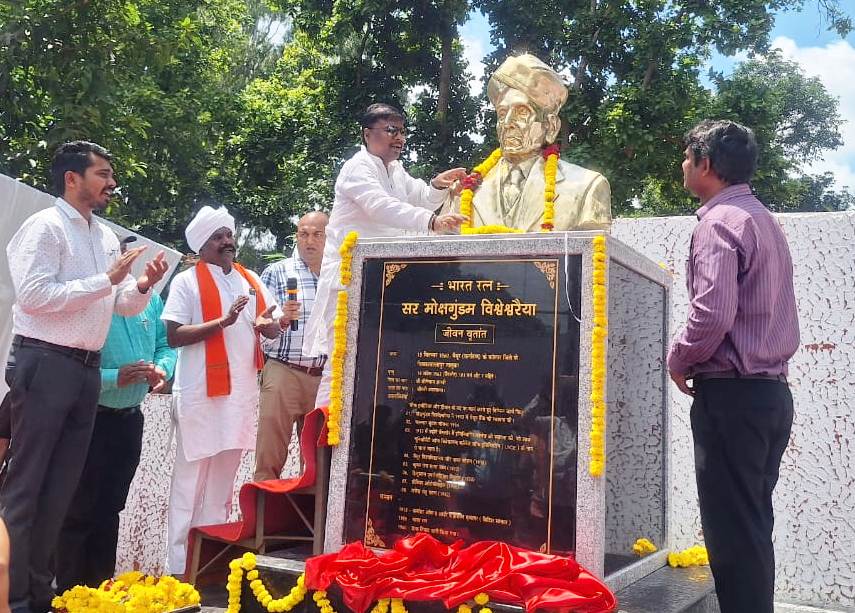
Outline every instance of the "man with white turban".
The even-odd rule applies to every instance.
[[[488,82],[487,94],[497,113],[497,130],[502,156],[494,168],[488,172],[474,192],[472,208],[473,226],[499,225],[531,232],[539,231],[543,220],[546,187],[544,148],[556,142],[561,123],[558,114],[567,98],[568,90],[557,73],[533,55],[524,54],[510,57],[497,69]],[[553,229],[559,231],[601,229],[607,228],[611,223],[610,188],[607,180],[599,173],[559,160],[555,181],[554,214]],[[449,199],[445,210],[459,211],[459,197]]]
[[[259,333],[273,339],[279,334],[281,312],[272,295],[256,274],[236,264],[235,221],[224,206],[217,210],[205,205],[187,227],[185,233],[188,245],[201,258],[195,266],[178,274],[172,282],[162,317],[166,324],[169,345],[179,348],[173,393],[177,451],[171,486],[168,516],[167,572],[179,575],[185,573],[187,537],[190,527],[224,523],[230,510],[234,479],[244,450],[255,449],[255,413],[258,397],[257,374],[263,363],[259,342]]]

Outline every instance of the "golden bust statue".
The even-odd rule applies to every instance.
[[[559,111],[567,99],[568,91],[558,74],[536,57],[526,54],[508,58],[491,77],[488,84],[487,94],[497,113],[497,132],[501,150],[501,159],[484,177],[474,193],[472,204],[473,226],[499,225],[530,232],[539,231],[544,212],[545,162],[541,152],[544,147],[555,142],[560,126]],[[611,220],[609,183],[599,173],[559,160],[555,180],[554,215],[553,227],[558,231],[608,228]],[[460,197],[456,197],[445,206],[447,211],[460,211]]]

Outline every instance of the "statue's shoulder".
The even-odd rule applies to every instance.
[[[607,181],[601,173],[563,160],[559,160],[559,171],[561,172],[563,179],[571,181],[575,183],[583,183],[587,184],[600,180]]]

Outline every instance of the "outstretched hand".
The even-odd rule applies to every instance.
[[[274,319],[271,315],[276,306],[274,303],[265,309],[262,313],[258,315],[255,321],[255,329],[266,337],[269,338],[275,338],[280,332],[279,318]]]
[[[437,189],[447,189],[453,185],[456,182],[466,176],[466,172],[465,168],[453,168],[440,173],[431,180],[431,185]]]
[[[160,281],[168,270],[169,266],[165,259],[164,251],[160,251],[154,259],[146,263],[144,273],[138,278],[137,283],[139,290],[144,293],[151,287]]]

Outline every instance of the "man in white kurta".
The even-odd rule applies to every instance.
[[[449,232],[459,227],[464,218],[457,214],[438,215],[434,212],[443,204],[450,186],[465,175],[465,168],[456,168],[440,173],[428,183],[409,175],[398,160],[406,140],[403,114],[397,108],[384,104],[372,104],[361,120],[363,147],[344,164],[335,185],[335,200],[326,231],[326,241],[314,308],[304,336],[304,356],[331,355],[337,293],[342,287],[339,280],[341,258],[339,252],[345,236],[355,230],[361,238],[402,235],[406,233]],[[330,387],[329,361],[327,363],[316,401],[318,407],[328,406]]]
[[[167,323],[170,345],[180,346],[173,390],[177,451],[171,487],[168,515],[167,573],[181,574],[185,573],[187,537],[190,527],[223,523],[228,519],[235,477],[244,450],[254,449],[256,434],[255,428],[258,393],[256,356],[259,322],[256,316],[257,292],[233,265],[226,266],[234,256],[234,220],[223,208],[216,210],[206,206],[186,229],[188,244],[205,261],[218,291],[223,317],[204,322],[200,286],[195,267],[179,273],[172,282],[162,317]],[[222,330],[228,358],[230,394],[212,397],[208,395],[205,340]],[[264,305],[272,306],[275,317],[280,315],[274,298],[255,273],[246,270],[264,296]]]

